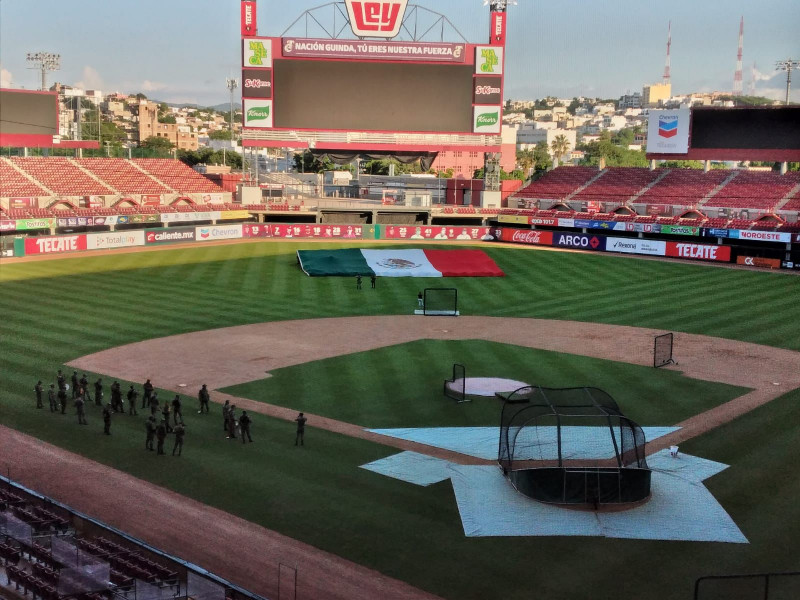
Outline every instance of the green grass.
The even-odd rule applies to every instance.
[[[0,272],[0,422],[448,598],[584,598],[595,590],[596,597],[688,598],[694,578],[706,573],[798,569],[797,539],[800,534],[799,483],[792,470],[800,445],[796,432],[798,393],[791,394],[683,446],[682,450],[733,465],[708,483],[752,543],[748,545],[698,544],[576,538],[465,538],[449,482],[422,489],[357,468],[394,450],[310,428],[305,449],[294,449],[292,425],[255,415],[253,445],[224,440],[218,413],[206,418],[191,412],[193,401],[186,401],[188,428],[184,457],[156,457],[144,450],[143,418],[116,417],[108,439],[94,407],[89,411],[90,427],[78,428],[75,417],[34,410],[32,388],[37,379],[51,380],[57,368],[79,356],[131,342],[191,331],[281,319],[410,313],[418,289],[441,282],[405,279],[379,280],[377,290],[356,291],[351,280],[306,278],[296,267],[294,253],[302,244],[257,243],[1,265]],[[800,350],[800,322],[796,317],[800,278],[783,275],[587,255],[489,248],[508,278],[455,280],[463,314],[532,317],[634,325],[712,335]],[[656,403],[663,389],[677,384],[697,390],[709,407],[736,392],[733,388],[692,382],[678,376],[605,363],[620,379],[603,373],[602,362],[537,352],[535,369],[570,360],[576,369],[563,375],[612,388],[624,408],[651,424],[669,424],[693,409],[693,403]],[[438,420],[433,402],[449,411],[457,408],[437,396],[430,404],[396,418],[422,424]],[[351,399],[330,398],[350,414],[378,422],[370,407],[346,405]],[[401,368],[378,377],[380,390],[393,390]],[[637,385],[644,390],[641,401],[630,390]],[[476,422],[487,422],[472,402]]]
[[[671,425],[746,393],[748,389],[686,378],[677,372],[479,340],[420,340],[413,342],[306,363],[273,371],[271,377],[226,388],[224,392],[373,428],[452,426],[498,426],[501,402],[491,397],[460,405],[443,397],[442,384],[453,362],[469,364],[468,377],[499,377],[550,387],[577,387],[585,385],[605,390],[615,398],[627,415],[642,425]]]

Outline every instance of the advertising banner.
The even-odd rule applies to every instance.
[[[243,229],[241,224],[234,224],[230,225],[212,225],[196,227],[195,230],[196,239],[199,241],[208,241],[228,239],[237,239],[243,237]]]
[[[87,234],[86,250],[91,250],[115,248],[125,247],[142,246],[145,244],[145,230],[131,230],[127,231],[97,233]]]
[[[162,197],[163,196],[154,194],[152,195],[142,195],[142,201],[143,205],[148,206],[157,206],[161,205]]]
[[[549,246],[553,245],[553,232],[549,231],[533,230],[524,230],[503,228],[500,233],[499,241],[532,245],[544,245]]]
[[[779,232],[748,230],[730,230],[730,237],[745,240],[786,243],[790,243],[792,238],[792,234]]]
[[[705,236],[710,237],[724,238],[728,238],[731,230],[725,229],[716,229],[710,228],[705,230]]]
[[[666,242],[654,240],[647,240],[631,238],[621,238],[611,237],[606,240],[606,250],[611,252],[660,256],[664,256],[666,252]]]
[[[778,259],[744,256],[738,256],[736,262],[740,265],[751,266],[763,268],[777,269],[781,267],[781,261]]]
[[[521,224],[526,225],[530,223],[530,217],[523,215],[499,215],[497,220],[501,223]]]
[[[473,104],[496,105],[502,103],[502,77],[496,76],[475,76],[473,83]]]
[[[658,224],[650,223],[639,223],[627,222],[619,223],[601,222],[601,226],[598,228],[611,228],[616,231],[623,231],[645,233],[658,233],[662,227]]]
[[[39,219],[22,219],[16,220],[16,231],[23,231],[41,229],[50,229],[55,227],[56,220],[52,218],[43,218]]]
[[[351,28],[356,37],[371,37],[392,38],[398,35],[407,8],[408,0],[345,0],[347,10]]]
[[[243,226],[243,238],[266,238],[271,237],[271,226],[267,224],[257,224],[245,223]]]
[[[295,225],[284,225],[276,224],[271,226],[271,231],[272,237],[289,239],[294,238],[326,238],[361,239],[364,235],[364,227],[359,225],[317,225],[313,224]]]
[[[258,100],[245,98],[243,101],[244,119],[244,126],[252,128],[273,128],[273,114],[272,110],[273,100]]]
[[[241,3],[241,35],[244,37],[248,37],[257,35],[257,19],[256,0],[243,0]]]
[[[797,243],[800,244],[800,234],[795,234],[793,237],[793,243]]]
[[[530,217],[528,222],[533,225],[546,226],[558,226],[560,223],[560,219],[552,218],[534,217]]]
[[[386,239],[432,240],[451,241],[479,241],[485,238],[488,239],[489,227],[439,226],[413,227],[398,225],[387,225],[382,227],[381,238]]]
[[[506,12],[492,12],[491,17],[491,26],[492,30],[491,35],[491,40],[493,44],[501,45],[505,45],[506,37]]]
[[[691,114],[690,109],[679,109],[675,110],[651,110],[649,114],[647,153],[672,154],[687,154],[689,146],[689,129]]]
[[[15,256],[15,239],[8,236],[3,236],[5,237],[0,237],[0,257],[6,258],[10,258]]]
[[[243,69],[242,74],[242,95],[247,98],[272,99],[272,69]]]
[[[167,229],[150,229],[145,232],[145,243],[149,244],[177,243],[184,242],[192,242],[196,240],[194,228],[171,228]]]
[[[480,75],[503,75],[503,48],[495,46],[479,46],[475,48],[475,74]]]
[[[0,231],[12,231],[16,230],[16,221],[12,220],[4,220],[0,222]]]
[[[223,211],[219,213],[219,218],[228,220],[235,219],[246,219],[251,218],[251,214],[246,210],[237,210],[233,211]]]
[[[666,242],[666,256],[699,260],[705,260],[723,262],[730,262],[731,256],[731,248],[728,246],[720,246],[674,242]]]
[[[26,255],[37,254],[48,254],[86,250],[87,246],[86,234],[63,236],[33,237],[25,239],[24,247]]]
[[[562,233],[555,232],[553,236],[553,246],[588,250],[601,251],[606,250],[606,241],[604,237],[590,234]]]
[[[160,217],[160,221],[164,223],[199,221],[210,221],[220,219],[222,214],[220,211],[212,211],[208,212],[195,212],[173,213],[161,213]]]
[[[17,209],[38,208],[38,198],[34,197],[13,197],[9,199],[9,208],[13,209]]]
[[[243,59],[242,64],[243,68],[253,67],[256,68],[272,68],[273,64],[272,42],[272,38],[260,38],[258,39],[243,39]]]
[[[660,225],[660,233],[672,235],[695,236],[699,236],[702,228],[693,226],[673,225]]]
[[[326,40],[299,38],[282,38],[282,55],[286,58],[344,58],[360,60],[406,60],[432,62],[464,63],[466,59],[466,43],[440,43],[394,42],[370,40]]]
[[[575,219],[569,218],[558,218],[557,221],[559,227],[568,227],[570,228],[577,227]]]
[[[473,109],[473,132],[478,133],[499,134],[501,130],[501,106],[475,106]]]

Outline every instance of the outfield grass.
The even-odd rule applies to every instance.
[[[629,417],[642,425],[671,425],[746,393],[749,389],[686,378],[677,372],[480,340],[420,340],[413,342],[296,365],[271,372],[271,377],[226,388],[222,391],[233,395],[278,405],[372,428],[453,426],[498,426],[501,403],[493,398],[481,398],[469,403],[458,404],[442,396],[442,383],[454,362],[470,365],[466,377],[500,377],[548,387],[597,387],[611,394]]]
[[[256,415],[253,431],[258,443],[246,446],[223,439],[219,414],[201,418],[186,406],[188,432],[183,458],[155,457],[144,450],[143,418],[116,417],[111,438],[105,438],[96,408],[89,408],[90,427],[78,428],[75,417],[34,410],[32,388],[37,379],[51,380],[57,368],[76,357],[126,343],[192,331],[280,319],[409,313],[419,289],[434,282],[402,279],[378,280],[378,290],[356,291],[352,280],[306,278],[297,269],[293,252],[304,244],[258,243],[1,265],[0,270],[0,419],[3,423],[448,598],[585,598],[589,589],[598,597],[687,598],[694,577],[717,572],[798,569],[800,519],[798,478],[791,473],[800,444],[796,429],[799,394],[795,392],[682,446],[682,450],[734,465],[708,482],[752,544],[741,545],[568,538],[464,538],[449,481],[423,489],[359,469],[359,465],[395,452],[384,447],[311,428],[305,449],[294,448],[292,425]],[[456,280],[463,313],[595,321],[714,335],[800,350],[800,323],[795,316],[800,284],[798,277],[600,256],[495,248],[488,249],[508,278]],[[643,378],[633,371],[610,383],[625,409],[631,401],[624,388]],[[649,399],[647,415],[675,422],[687,407],[671,404],[667,413]],[[578,369],[592,379],[601,377],[600,370],[583,359]],[[703,391],[719,401],[734,390],[716,386]],[[412,416],[425,423],[436,415],[422,411]],[[648,384],[651,391],[670,386],[663,381]]]

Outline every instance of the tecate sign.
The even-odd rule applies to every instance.
[[[568,234],[558,233],[554,235],[554,246],[569,247],[571,248],[600,251],[605,250],[606,246],[604,237],[600,236],[580,234]]]
[[[242,72],[243,91],[242,93],[245,98],[255,98],[272,99],[272,69],[244,69]]]
[[[47,237],[25,238],[25,254],[45,254],[67,252],[85,250],[87,246],[85,235],[77,235],[73,236]]]
[[[501,129],[501,107],[499,106],[478,106],[474,107],[473,132],[480,133],[499,134]]]
[[[393,38],[398,35],[406,10],[408,0],[390,0],[378,1],[356,0],[345,0],[352,31],[358,37],[370,37]]]
[[[667,242],[666,256],[673,257],[724,262],[730,262],[731,250],[729,246],[720,246]]]
[[[257,21],[256,2],[252,0],[246,0],[242,2],[241,9],[241,32],[242,36],[254,36],[257,32]]]
[[[244,126],[252,128],[273,128],[272,100],[257,100],[243,99],[244,117]]]

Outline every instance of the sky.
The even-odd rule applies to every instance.
[[[643,84],[659,82],[664,69],[668,22],[672,23],[672,82],[674,94],[732,89],[736,60],[739,20],[744,15],[743,89],[748,92],[755,61],[756,94],[783,100],[787,74],[775,71],[774,62],[791,57],[800,61],[800,0],[676,0],[660,3],[644,0],[562,0],[558,2],[519,0],[509,11],[505,97],[515,99],[582,96],[610,98],[641,90]],[[145,93],[148,97],[173,103],[220,104],[230,100],[224,79],[240,76],[239,0],[0,0],[0,87],[39,89],[40,74],[26,67],[27,52],[49,52],[61,54],[61,70],[49,75],[48,81],[107,92]],[[488,39],[489,13],[481,0],[410,0],[423,7],[443,13],[469,42],[482,43]],[[327,0],[258,0],[259,35],[280,36],[305,10],[325,4]],[[800,103],[800,70],[793,79],[792,101]],[[288,31],[288,35],[305,36],[303,19]],[[332,7],[315,13],[321,21],[330,20]],[[447,41],[458,41],[456,32],[446,28]],[[313,38],[320,30],[308,31]]]

